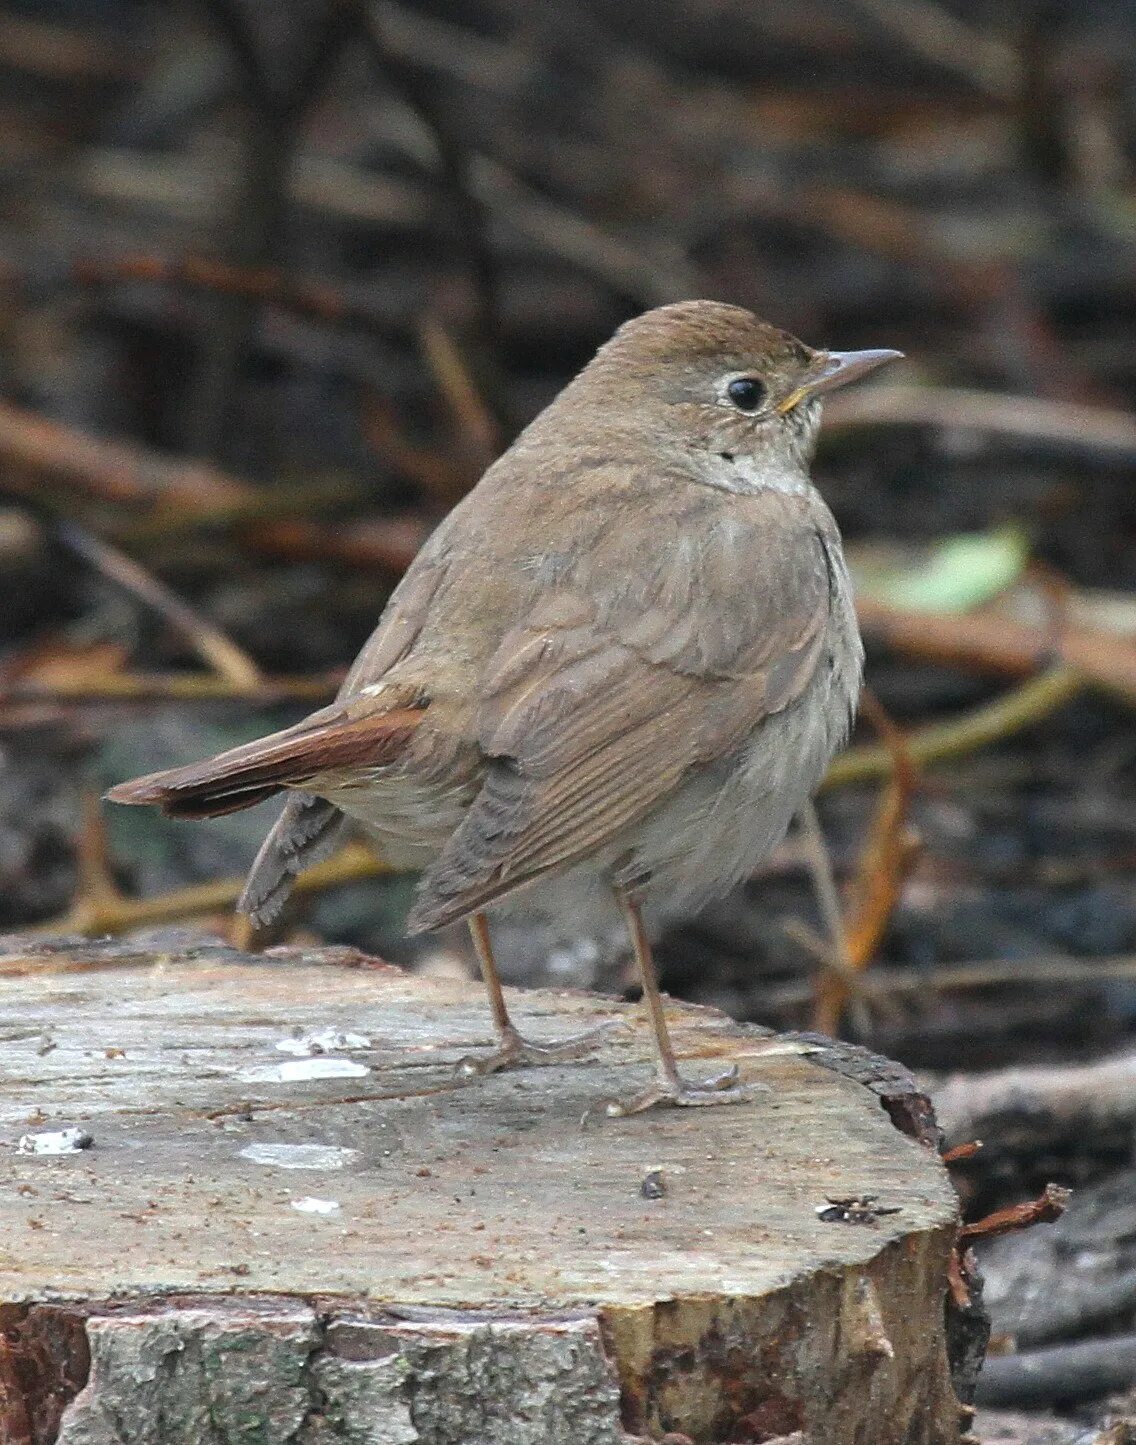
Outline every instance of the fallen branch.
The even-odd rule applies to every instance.
[[[1107,1137],[1129,1137],[1136,1117],[1136,1053],[1127,1053],[1080,1065],[1020,1067],[979,1075],[961,1075],[947,1080],[934,1094],[936,1115],[947,1138],[982,1138],[987,1149],[1034,1149],[1042,1139],[1047,1146],[1090,1137],[1099,1143]]]
[[[1062,1402],[1082,1401],[1129,1388],[1136,1380],[1136,1334],[1116,1335],[1017,1354],[989,1357],[977,1384],[976,1401],[985,1406],[1038,1408]]]
[[[56,523],[55,533],[64,545],[95,567],[99,572],[156,611],[190,646],[218,677],[237,688],[255,689],[264,679],[256,663],[218,627],[190,606],[132,558],[73,523],[61,521]]]

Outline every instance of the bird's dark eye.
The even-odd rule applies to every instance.
[[[733,379],[726,388],[728,397],[734,405],[744,412],[756,412],[765,400],[766,388],[759,379],[748,377]]]

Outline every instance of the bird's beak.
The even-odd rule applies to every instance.
[[[832,351],[820,353],[818,368],[811,377],[796,388],[778,405],[777,411],[784,416],[803,400],[846,385],[891,362],[903,358],[904,353],[893,349],[870,349],[844,352]]]

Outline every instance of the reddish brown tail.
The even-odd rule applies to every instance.
[[[380,767],[398,759],[425,714],[425,704],[351,717],[344,704],[334,704],[290,728],[230,750],[205,761],[156,773],[115,785],[105,796],[116,803],[158,805],[166,815],[185,819],[219,816],[248,808],[289,787],[305,787],[325,773],[346,773]]]

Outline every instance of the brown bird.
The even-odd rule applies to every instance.
[[[693,910],[745,878],[781,839],[849,732],[861,683],[862,651],[838,529],[809,477],[823,394],[902,355],[894,350],[816,351],[737,307],[697,300],[659,308],[628,322],[485,474],[421,548],[332,705],[282,731],[201,762],[118,785],[107,796],[119,803],[158,804],[170,817],[208,817],[239,810],[286,790],[290,798],[253,864],[239,907],[259,923],[278,912],[298,871],[331,851],[345,818],[363,826],[391,865],[423,870],[407,928],[414,933],[467,919],[489,993],[499,1048],[477,1065],[481,1071],[579,1053],[586,1038],[539,1046],[522,1038],[511,1023],[494,963],[485,910],[542,881],[570,873],[619,903],[628,923],[659,1051],[655,1082],[608,1113],[631,1113],[659,1103],[710,1105],[747,1097],[733,1072],[697,1085],[681,1078],[669,1038],[641,910]]]

